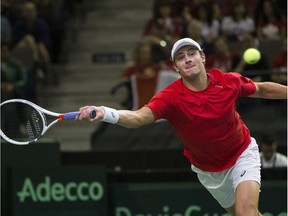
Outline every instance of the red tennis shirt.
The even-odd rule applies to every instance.
[[[256,91],[256,87],[252,80],[242,76],[238,73],[225,73],[217,69],[212,69],[207,71],[210,81],[208,87],[201,91],[193,91],[189,89],[183,84],[182,79],[176,81],[154,96],[146,106],[151,109],[156,119],[167,119],[178,136],[182,141],[184,145],[184,154],[190,161],[195,166],[204,171],[219,172],[229,168],[233,166],[240,155],[247,147],[251,140],[249,131],[236,110],[235,103],[237,98],[247,96],[252,94]]]

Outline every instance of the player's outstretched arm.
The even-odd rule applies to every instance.
[[[148,124],[152,123],[155,121],[154,116],[151,110],[147,107],[143,107],[140,109],[135,111],[125,110],[119,110],[119,122],[118,120],[117,124],[128,128],[135,128]]]
[[[253,94],[249,96],[251,97],[268,99],[287,99],[287,86],[272,82],[255,82],[256,86],[256,92]]]
[[[99,107],[95,106],[84,106],[86,107],[81,107],[79,110],[79,114],[76,118],[76,120],[85,120],[93,121],[97,120],[119,125],[124,127],[131,128],[136,128],[141,126],[144,125],[152,123],[155,121],[154,116],[152,112],[148,107],[144,107],[140,109],[135,111],[125,110],[117,110],[107,107],[102,107],[104,106]],[[94,119],[90,119],[90,113],[94,110],[96,111],[96,115]]]

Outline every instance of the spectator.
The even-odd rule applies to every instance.
[[[214,19],[218,20],[221,24],[222,21],[222,9],[220,5],[221,4],[215,3],[212,5],[212,9],[213,19]]]
[[[22,62],[18,59],[12,56],[11,52],[11,48],[10,44],[6,43],[1,43],[1,102],[11,99],[18,98],[26,99],[30,100],[29,95],[26,88],[28,83],[27,76],[27,72],[26,68]],[[22,110],[15,110],[15,107],[10,107],[12,108],[1,113],[1,128],[5,128],[5,131],[7,131],[6,135],[14,137],[21,135],[21,129],[24,122],[18,122],[17,117],[14,122],[8,121],[10,120],[5,117],[13,115],[16,112],[20,112],[25,116],[25,112]],[[17,126],[21,125],[21,126],[15,129],[15,125]]]
[[[287,167],[287,156],[284,155],[278,152],[277,153],[277,148],[278,144],[276,136],[274,133],[266,133],[264,134],[263,134],[260,140],[260,150],[261,150],[260,154],[261,164],[262,168],[266,168],[283,167]]]
[[[224,35],[231,41],[241,41],[245,33],[254,33],[255,31],[255,24],[253,19],[247,15],[247,11],[245,6],[243,2],[238,1],[233,3],[232,14],[224,17],[222,21],[222,28],[221,26]]]
[[[173,14],[174,16],[181,17],[183,9],[185,5],[187,0],[169,0],[171,1],[171,5],[173,9]]]
[[[183,24],[184,30],[183,28],[184,35],[185,37],[187,30],[187,26],[189,22],[193,19],[197,19],[203,22],[205,18],[205,24],[207,19],[213,19],[220,20],[221,14],[219,14],[219,5],[213,0],[204,0],[200,1],[188,0],[184,0],[184,4],[182,10],[181,16]],[[209,11],[209,15],[205,15],[205,10]]]
[[[221,70],[229,72],[229,71],[233,71],[236,66],[239,62],[241,58],[237,52],[234,52],[230,51],[227,41],[228,40],[224,37],[219,37],[213,41],[213,53],[207,56],[206,61],[206,67],[207,69],[216,68],[220,68]]]
[[[213,16],[212,6],[210,4],[206,3],[203,3],[199,5],[196,12],[196,19],[198,19],[202,24],[201,36],[202,36],[204,40],[208,43],[212,43],[212,41],[218,37],[220,32],[220,24],[219,20],[215,19]]]
[[[204,27],[203,23],[199,21],[198,20],[193,18],[193,19],[190,20],[187,26],[187,33],[186,37],[193,38],[193,40],[197,41],[197,43],[199,43],[201,47],[205,50],[207,55],[211,54],[212,50],[213,50],[212,45],[213,47],[212,43],[207,43],[207,42],[203,36],[202,34]]]
[[[39,18],[41,18],[45,20],[49,26],[50,31],[51,45],[50,53],[51,55],[51,61],[54,63],[59,63],[60,59],[60,55],[62,51],[62,43],[65,31],[64,20],[64,5],[63,0],[57,1],[45,0],[41,0],[39,1],[35,1],[37,8]]]
[[[286,38],[282,40],[283,45],[283,49],[279,52],[279,54],[275,56],[273,60],[272,77],[271,76],[272,81],[282,84],[287,85],[287,40]]]
[[[277,11],[277,13],[281,14],[281,16],[287,17],[287,1],[271,0],[271,2]],[[255,22],[257,23],[259,19],[263,12],[262,10],[263,6],[263,3],[266,1],[264,0],[257,0],[256,3],[256,8],[254,16]]]
[[[14,98],[26,98],[27,71],[23,64],[19,60],[14,58],[11,54],[11,49],[9,44],[7,43],[1,43],[1,101],[3,101]]]
[[[197,14],[198,7],[201,3],[202,4],[206,3],[212,7],[216,4],[217,1],[213,0],[183,0],[182,14],[182,18],[185,22],[189,22],[193,17],[194,19],[196,14]]]
[[[44,71],[45,67],[50,60],[49,50],[51,47],[50,33],[49,28],[45,20],[41,19],[37,17],[37,10],[35,4],[31,2],[28,2],[23,5],[22,10],[23,19],[19,20],[14,24],[13,29],[13,35],[14,39],[13,41],[16,46],[29,47],[34,51],[34,58],[36,62],[37,60]]]
[[[134,56],[132,65],[123,70],[122,76],[122,80],[124,78],[129,78],[132,74],[136,74],[139,76],[143,76],[148,77],[155,76],[159,71],[159,65],[155,63],[153,63],[152,58],[152,50],[150,44],[146,43],[142,43],[140,42],[135,48],[133,56]]]
[[[134,60],[133,64],[125,69],[122,74],[122,79],[125,82],[119,83],[120,87],[124,85],[124,86],[128,88],[128,96],[126,100],[122,105],[130,109],[134,110],[147,104],[152,97],[160,90],[167,86],[172,82],[179,78],[179,74],[175,70],[174,68],[172,69],[173,66],[169,65],[165,62],[161,62],[161,65],[153,63],[152,58],[151,52],[152,52],[150,44],[144,43],[140,43],[136,46],[134,54]],[[115,89],[112,90],[115,92]],[[117,85],[116,88],[117,91]]]
[[[272,0],[264,0],[260,8],[259,17],[256,18],[257,22],[256,24],[257,30],[257,36],[259,40],[277,40],[285,38],[288,35],[286,34],[287,28],[287,23],[286,19],[279,11],[279,10]]]
[[[160,70],[160,66],[152,61],[152,51],[150,43],[139,43],[136,47],[134,51],[133,58],[133,64],[124,69],[122,73],[120,82],[117,86],[112,89],[113,94],[121,87],[126,87],[128,91],[127,96],[125,100],[120,104],[129,109],[133,109],[135,102],[133,100],[132,90],[136,88],[132,88],[131,83],[132,82],[137,80],[143,84],[141,88],[143,88],[143,94],[138,97],[140,105],[143,105],[148,102],[153,95],[154,95],[157,82],[157,76]],[[133,80],[130,78],[133,77]]]
[[[247,14],[252,17],[255,13],[257,5],[257,1],[253,0],[222,0],[221,3],[222,15],[224,16],[228,16],[232,14],[233,8],[233,4],[240,1],[244,3],[243,4],[248,6],[250,7],[246,7],[247,11]]]
[[[154,4],[153,13],[153,17],[146,22],[143,34],[144,38],[152,45],[152,57],[153,61],[158,63],[162,60],[169,58],[169,53],[174,42],[182,36],[182,26],[180,17],[173,16],[173,9],[170,0],[155,0]]]

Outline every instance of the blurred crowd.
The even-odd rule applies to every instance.
[[[170,71],[175,73],[170,57],[170,51],[175,41],[184,37],[189,37],[197,41],[204,50],[206,57],[206,65],[207,69],[216,67],[226,72],[234,71],[242,74],[256,81],[268,81],[270,80],[287,85],[287,1],[281,0],[191,0],[154,0],[152,11],[152,15],[145,23],[141,40],[135,49],[133,62],[125,69],[121,75],[121,81],[129,80],[132,84],[128,87],[133,92],[142,91],[145,98],[149,98],[154,94],[157,89],[158,77],[164,71]],[[259,62],[255,64],[248,64],[243,60],[242,56],[245,50],[252,47],[260,50],[261,54],[261,58]],[[123,104],[128,108],[138,108],[145,103],[145,99],[142,104],[132,105],[134,101],[140,99],[130,94],[127,99]],[[148,79],[150,85],[149,91],[140,88]],[[133,86],[138,88],[133,90]],[[150,90],[154,87],[154,92]],[[173,81],[170,76],[170,81]]]
[[[63,43],[66,31],[66,22],[74,15],[75,7],[83,1],[79,0],[59,0],[55,1],[49,0],[1,0],[1,101],[13,98],[24,98],[33,101],[37,101],[37,92],[36,87],[38,80],[44,80],[49,73],[49,64],[56,64],[61,63],[61,58]]]
[[[123,104],[126,108],[137,109],[148,101],[151,96],[171,82],[179,77],[174,70],[170,57],[170,53],[173,43],[180,38],[189,37],[197,41],[205,51],[207,69],[216,67],[228,72],[235,71],[243,74],[257,81],[271,80],[287,85],[287,1],[279,0],[154,0],[151,10],[151,16],[144,25],[142,36],[134,51],[133,60],[121,74],[121,80],[129,90],[129,94]],[[61,56],[67,21],[74,15],[75,8],[80,7],[82,0],[1,0],[1,100],[18,97],[25,98],[33,101],[37,101],[36,85],[39,79],[43,81],[49,72],[48,66],[52,63],[61,63]],[[261,53],[261,60],[257,63],[252,65],[246,64],[242,57],[243,52],[250,47],[258,48]]]
[[[256,81],[273,81],[287,85],[287,1],[281,0],[153,0],[152,16],[144,23],[142,36],[134,50],[132,60],[122,72],[120,76],[120,83],[111,90],[114,94],[122,86],[128,89],[127,97],[122,103],[123,107],[135,110],[147,103],[153,95],[175,80],[179,78],[179,74],[174,70],[170,55],[171,48],[178,39],[185,37],[189,37],[197,41],[203,49],[206,56],[206,69],[217,67],[226,72],[235,71],[247,76]],[[61,57],[66,31],[67,22],[75,16],[75,9],[79,10],[84,0],[1,0],[1,101],[13,98],[23,98],[37,103],[37,91],[36,87],[39,80],[43,81],[49,72],[49,64],[55,64],[62,63]],[[261,141],[262,151],[261,162],[266,166],[276,166],[285,164],[288,159],[277,153],[277,141],[273,135],[265,135]],[[242,57],[245,50],[252,47],[257,48],[261,53],[261,60],[255,64],[247,64]]]

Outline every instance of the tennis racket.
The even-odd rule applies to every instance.
[[[3,139],[10,143],[20,145],[25,145],[36,142],[38,140],[55,124],[64,120],[74,120],[79,113],[80,112],[57,113],[49,111],[29,101],[22,99],[13,99],[2,102],[0,106],[1,110],[1,125],[0,134]],[[94,109],[90,114],[91,119],[95,118],[96,112]]]

